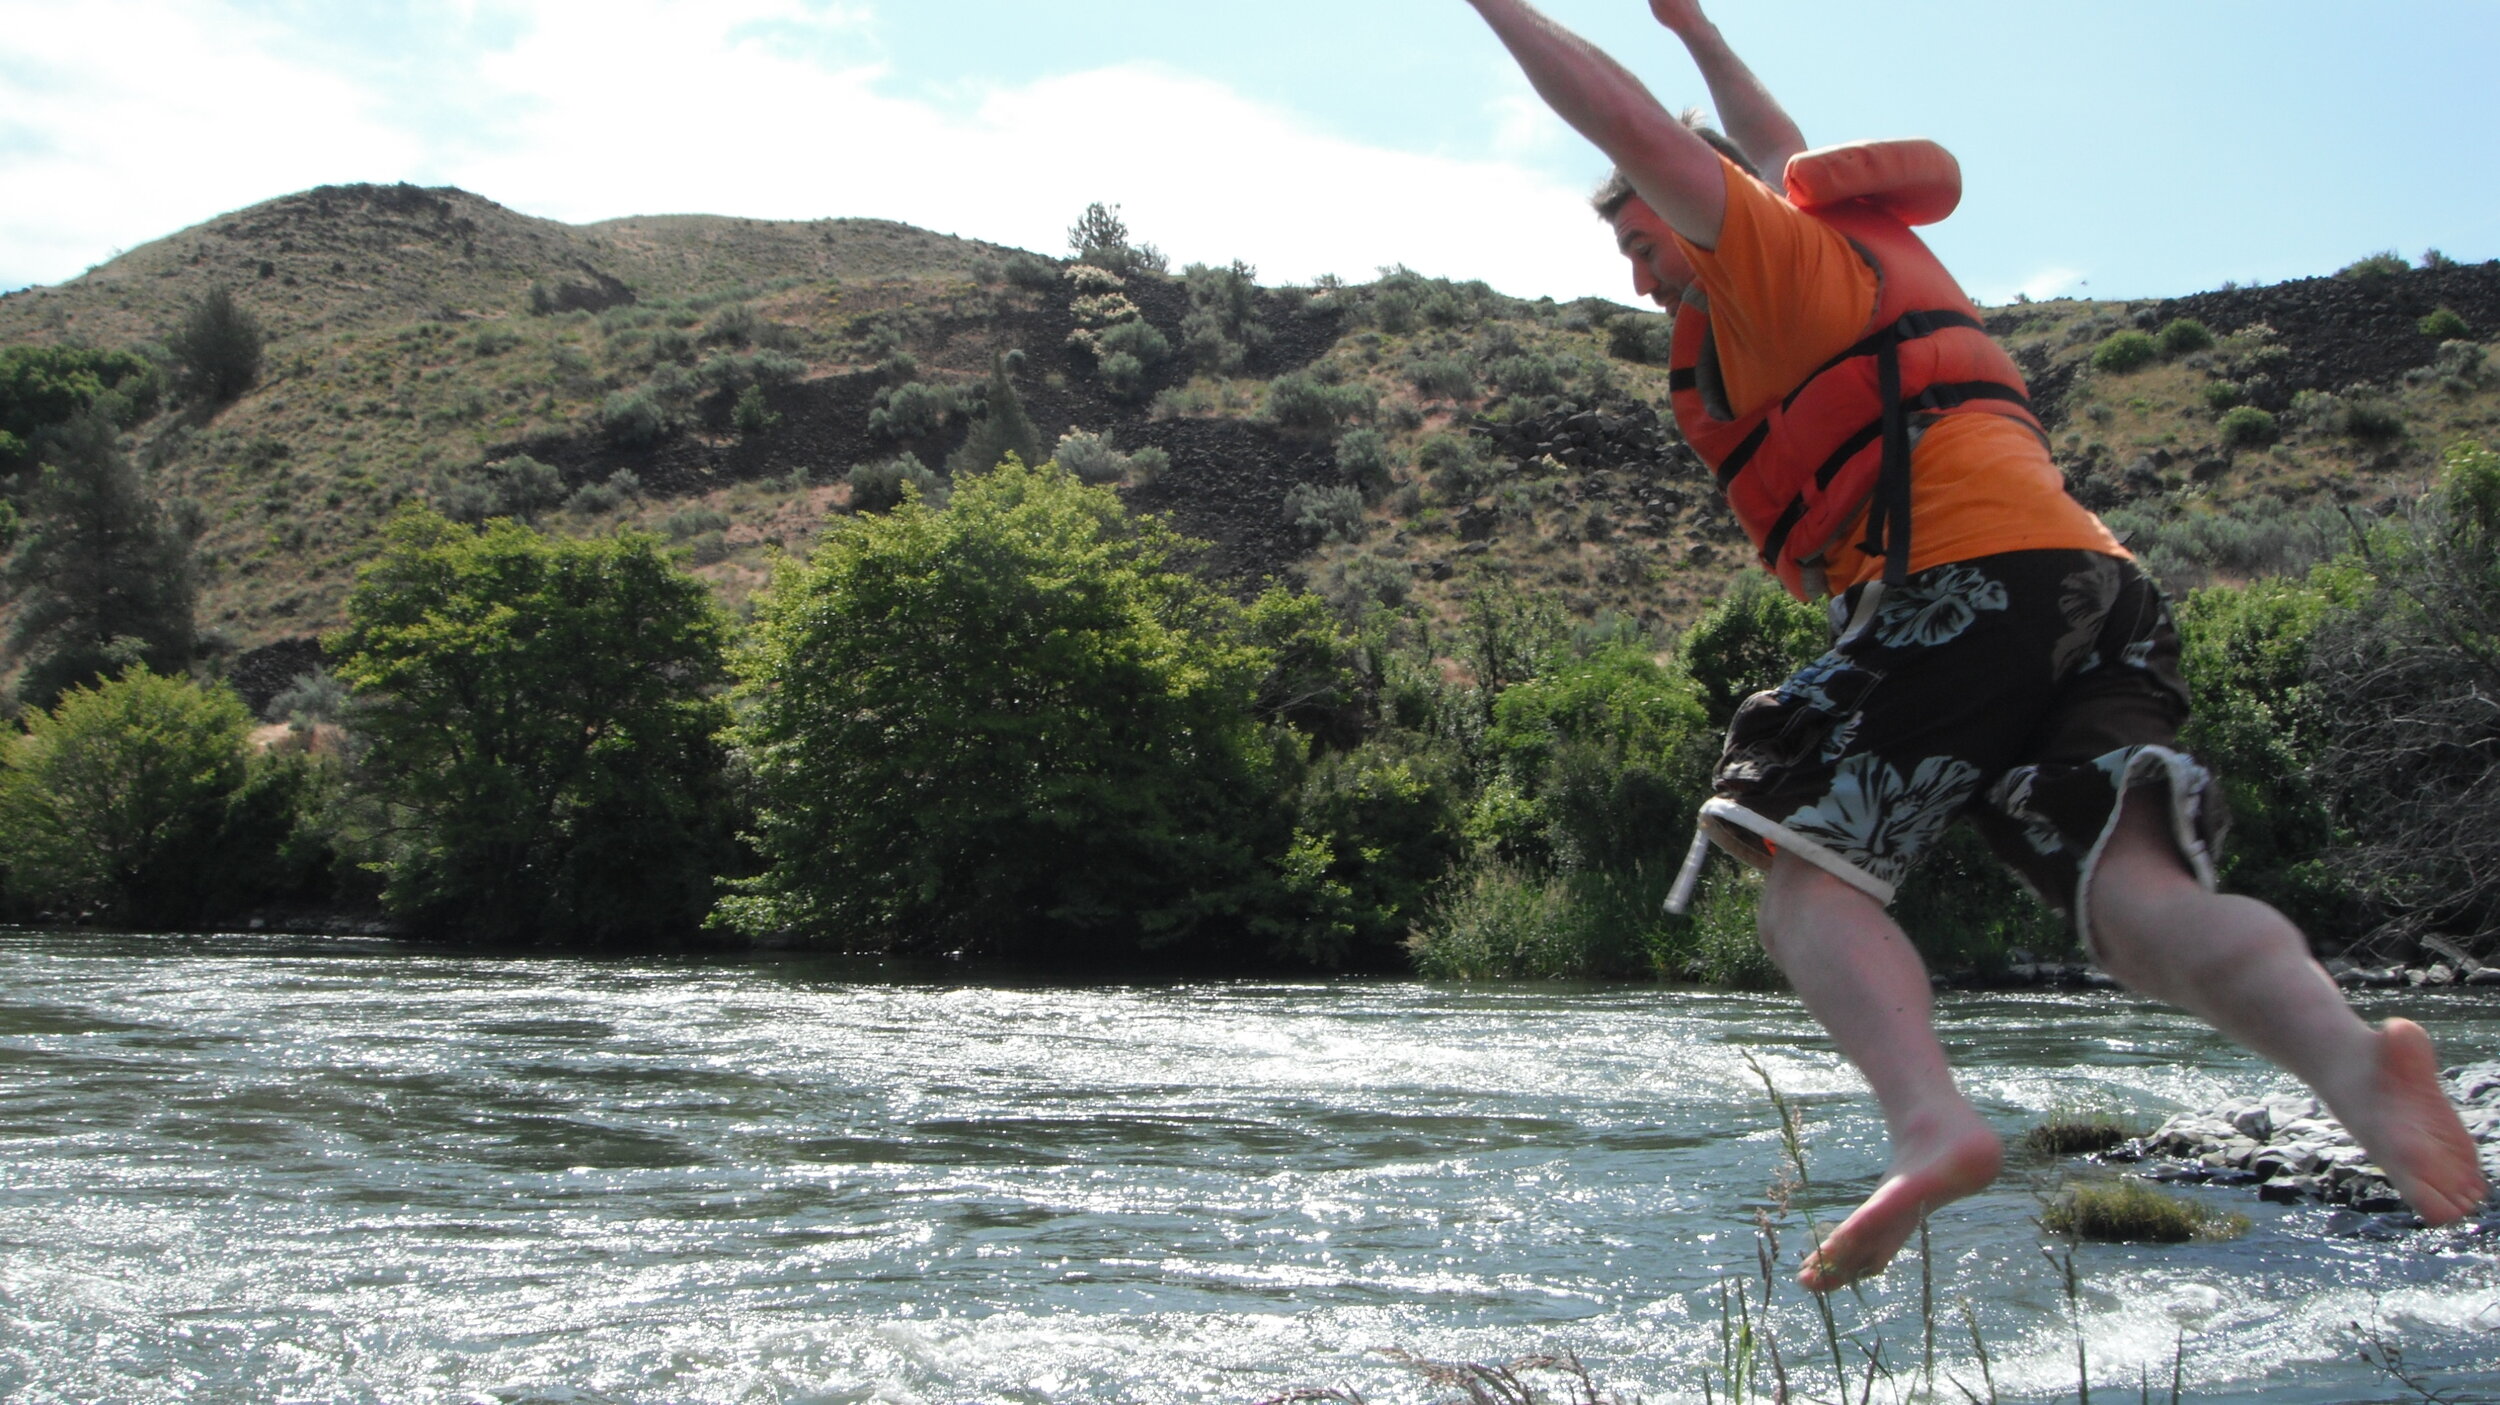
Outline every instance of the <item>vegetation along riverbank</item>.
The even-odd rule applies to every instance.
[[[1662,417],[1664,319],[1599,301],[1530,302],[1393,268],[1369,284],[1269,289],[1244,265],[1173,270],[1101,206],[1084,213],[1061,260],[871,221],[628,220],[578,228],[523,217],[457,190],[332,186],[218,218],[55,286],[0,297],[0,514],[14,734],[0,778],[0,902],[14,920],[196,926],[378,922],[425,936],[592,947],[751,941],[1044,963],[1765,982],[1746,877],[1716,864],[1690,919],[1660,912],[1723,726],[1738,701],[1821,648],[1820,621],[1753,576],[1701,469]],[[2455,263],[2370,257],[2330,277],[2153,303],[2019,303],[1989,319],[2030,375],[2070,484],[2175,592],[2200,712],[2188,742],[2230,777],[2230,883],[2285,908],[2358,971],[2443,969],[2459,985],[2500,956],[2500,724],[2486,709],[2500,669],[2500,266]],[[2073,963],[2068,939],[1961,837],[1909,886],[1901,910],[1942,968],[1989,980]]]

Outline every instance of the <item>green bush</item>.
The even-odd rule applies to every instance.
[[[2385,443],[2402,437],[2404,433],[2404,419],[2399,408],[2374,395],[2364,396],[2355,395],[2347,398],[2344,403],[2341,427],[2349,436],[2367,443]]]
[[[1021,288],[1045,291],[1055,289],[1061,278],[1059,266],[1049,260],[1027,253],[1017,253],[1009,256],[1002,267],[1003,276],[1010,285]]]
[[[1305,370],[1278,377],[1270,384],[1266,417],[1280,430],[1308,438],[1331,438],[1354,423],[1369,419],[1376,409],[1376,399],[1370,391],[1356,384],[1327,384]]]
[[[1465,400],[1473,397],[1477,389],[1474,370],[1463,358],[1441,357],[1419,361],[1410,366],[1407,373],[1410,382],[1420,394],[1428,397],[1453,400]]]
[[[347,603],[347,627],[327,643],[338,677],[354,692],[365,782],[394,813],[385,898],[392,910],[427,933],[487,942],[643,942],[692,935],[711,907],[715,876],[734,869],[736,824],[717,736],[729,719],[711,691],[723,678],[727,626],[704,584],[673,566],[656,538],[637,534],[590,540],[553,539],[506,520],[476,532],[415,509],[390,523],[382,553],[361,572]]]
[[[906,453],[892,460],[855,466],[846,474],[850,490],[849,506],[853,512],[881,513],[891,511],[905,500],[907,488],[915,490],[921,498],[936,503],[944,502],[943,482],[935,473],[926,468],[916,456]],[[719,523],[707,526],[707,530],[717,530],[728,523],[725,517]]]
[[[612,392],[602,403],[598,414],[600,431],[616,447],[629,450],[648,448],[666,437],[674,427],[672,420],[651,395],[641,391],[625,392]]]
[[[223,404],[240,396],[258,380],[266,337],[257,318],[237,303],[230,289],[218,285],[193,306],[165,343],[181,369],[184,386],[212,404]]]
[[[834,524],[805,568],[784,573],[760,600],[754,646],[743,656],[737,736],[760,802],[756,833],[769,869],[722,909],[736,927],[863,951],[988,953],[1077,964],[1187,947],[1199,960],[1220,955],[1234,914],[1273,882],[1269,860],[1292,847],[1278,795],[1280,761],[1252,710],[1268,659],[1233,633],[1236,606],[1170,563],[1183,544],[1152,520],[1129,517],[1115,496],[1056,469],[1010,462],[959,484],[943,513],[921,503]]]
[[[960,396],[951,388],[915,381],[879,391],[868,419],[870,432],[897,441],[928,439],[937,435],[962,408]]]
[[[1768,576],[1748,572],[1687,632],[1679,648],[1680,661],[1698,689],[1711,728],[1724,730],[1743,701],[1757,691],[1775,687],[1800,667],[1822,653],[1829,642],[1829,626],[1815,607],[1798,602]]]
[[[2462,316],[2450,308],[2442,306],[2420,319],[2419,328],[2423,334],[2445,341],[2468,338],[2471,334],[2471,329]]]
[[[135,353],[55,346],[0,348],[0,476],[25,467],[46,432],[98,407],[112,424],[125,427],[152,413],[160,392],[155,365]]]
[[[1377,501],[1393,485],[1395,464],[1386,439],[1378,430],[1363,428],[1348,431],[1338,436],[1333,451],[1339,472],[1362,492],[1367,501]]]
[[[2260,447],[2273,443],[2280,435],[2276,417],[2268,411],[2252,406],[2241,405],[2227,410],[2218,419],[2220,443],[2228,447]]]
[[[1609,354],[1619,359],[1645,364],[1666,364],[1671,357],[1673,320],[1665,315],[1630,313],[1616,315],[1606,325]]]
[[[761,385],[749,385],[740,394],[733,407],[731,418],[732,425],[740,435],[750,437],[765,434],[778,427],[782,420],[780,413],[771,409]]]
[[[1098,370],[1106,389],[1119,399],[1133,401],[1143,398],[1150,392],[1150,382],[1172,358],[1169,339],[1143,319],[1132,319],[1103,328],[1094,338]]]
[[[2335,277],[2357,281],[2371,281],[2389,278],[2409,271],[2410,266],[2406,260],[2391,250],[2370,254],[2339,270]]]
[[[71,689],[52,710],[29,713],[26,734],[0,746],[0,852],[6,852],[10,897],[20,907],[98,921],[182,926],[270,894],[253,880],[268,880],[290,826],[278,763],[256,768],[249,743],[250,717],[230,688],[157,675],[135,665],[108,682]],[[276,834],[260,822],[275,799]]]
[[[2098,344],[2090,358],[2094,369],[2111,374],[2126,374],[2152,364],[2160,358],[2160,347],[2150,334],[2135,330],[2124,330],[2111,335]]]
[[[1324,485],[1301,482],[1290,490],[1283,508],[1285,520],[1292,525],[1306,545],[1359,541],[1365,531],[1364,502],[1360,491],[1351,485]]]
[[[2246,388],[2239,383],[2228,380],[2219,380],[2207,384],[2202,391],[2202,398],[2207,408],[2219,415],[2241,405],[2246,400]]]
[[[2215,345],[2215,337],[2209,328],[2200,321],[2190,318],[2177,318],[2162,326],[2154,336],[2162,358],[2171,358],[2209,349]]]
[[[1249,357],[1268,346],[1272,336],[1258,313],[1255,269],[1237,260],[1225,269],[1193,264],[1183,271],[1192,308],[1181,324],[1182,338],[1198,374],[1222,376],[1236,374]]]
[[[1567,385],[1563,370],[1552,358],[1540,353],[1523,353],[1496,359],[1490,369],[1491,380],[1504,394],[1515,397],[1536,397],[1562,394]]]

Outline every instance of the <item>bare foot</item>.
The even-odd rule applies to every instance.
[[[2431,1041],[2419,1025],[2402,1018],[2390,1018],[2377,1031],[2377,1066],[2362,1096],[2346,1099],[2352,1106],[2333,1106],[2333,1111],[2422,1219],[2433,1226],[2454,1223],[2476,1210],[2490,1193],[2476,1146],[2446,1094]]]
[[[1922,1217],[1938,1207],[1981,1190],[1995,1180],[2002,1165],[2002,1144],[1973,1110],[1965,1104],[1933,1119],[1927,1127],[1911,1126],[1895,1138],[1895,1156],[1885,1181],[1806,1259],[1797,1281],[1811,1292],[1828,1293],[1882,1270],[1916,1231]]]

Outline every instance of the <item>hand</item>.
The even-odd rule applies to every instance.
[[[1650,7],[1654,16],[1664,27],[1680,36],[1686,36],[1710,24],[1702,11],[1699,0],[1650,0]]]

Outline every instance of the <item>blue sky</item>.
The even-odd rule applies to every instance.
[[[232,209],[331,180],[456,184],[525,212],[573,221],[687,210],[759,217],[878,216],[1057,253],[1086,201],[1120,202],[1134,231],[1182,261],[1248,259],[1271,281],[1366,276],[1393,261],[1527,295],[1630,294],[1603,232],[1576,204],[1604,163],[1544,113],[1463,0],[1094,0],[375,0],[0,0],[0,289],[65,280],[116,252]],[[2437,0],[2363,7],[2310,3],[1988,0],[1726,0],[1712,12],[1816,142],[1919,133],[1962,156],[1970,195],[1933,240],[1978,296],[2151,296],[2324,273],[2376,249],[2500,257],[2500,189],[2486,148],[2500,128],[2500,2]],[[1625,59],[1672,103],[1704,100],[1698,79],[1640,0],[1554,0],[1549,10]]]

